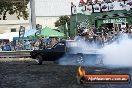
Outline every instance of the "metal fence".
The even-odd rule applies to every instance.
[[[32,51],[28,50],[24,51],[26,50],[24,50],[20,50],[22,51],[1,51],[0,54],[0,58],[25,58],[30,57],[30,52]]]

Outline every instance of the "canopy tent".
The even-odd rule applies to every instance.
[[[46,27],[42,29],[40,35],[37,35],[37,37],[63,37],[64,35],[64,34],[52,29],[48,27]],[[27,36],[30,38],[35,38],[35,32],[34,34]]]
[[[19,37],[19,32],[12,32],[10,33],[6,33],[0,34],[0,39],[10,39],[8,40],[13,41],[13,37]]]
[[[27,36],[29,39],[35,39],[41,37],[39,36],[35,36],[35,34]]]
[[[31,35],[33,35],[38,31],[35,29],[29,29],[25,32],[24,37],[27,37]]]
[[[64,35],[64,34],[52,29],[48,27],[46,27],[42,29],[41,32],[40,36],[43,37],[63,37]]]

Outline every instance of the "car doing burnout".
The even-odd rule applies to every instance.
[[[53,46],[50,48],[46,48],[39,50],[34,50],[30,52],[31,58],[36,59],[37,63],[40,65],[41,65],[43,61],[53,61],[57,62],[60,58],[65,57],[67,57],[67,59],[71,59],[71,58],[75,60],[76,64],[80,64],[78,65],[82,64],[82,66],[85,62],[89,62],[89,64],[93,63],[94,62],[99,61],[99,64],[102,59],[102,55],[101,54],[96,51],[98,50],[86,50],[88,49],[82,50],[82,48],[77,45],[76,41],[70,40],[66,40],[68,41],[62,41],[57,43]]]

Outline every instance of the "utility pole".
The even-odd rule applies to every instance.
[[[35,0],[30,0],[30,6],[31,12],[30,10],[31,13],[30,14],[31,16],[29,20],[32,20],[30,21],[31,23],[31,27],[32,29],[36,29],[36,21],[35,8]]]

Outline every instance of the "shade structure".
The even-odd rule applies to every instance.
[[[27,37],[29,36],[36,35],[34,34],[38,31],[35,29],[29,29],[25,32],[24,37]]]
[[[63,37],[64,35],[64,33],[61,33],[52,29],[48,27],[46,27],[42,29],[40,35],[42,37]]]
[[[35,34],[27,36],[27,38],[32,39],[36,39],[41,37],[42,36],[37,36]]]
[[[35,38],[35,34],[27,36],[29,39]]]

